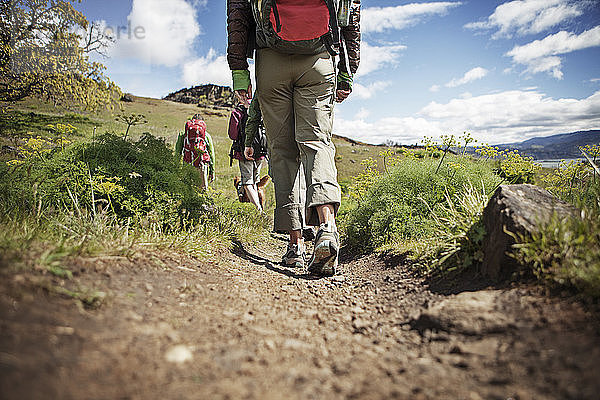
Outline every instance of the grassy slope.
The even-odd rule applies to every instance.
[[[124,133],[126,126],[122,123],[115,121],[115,116],[122,113],[128,115],[132,113],[144,115],[148,121],[147,124],[131,127],[129,135],[134,138],[145,132],[149,132],[156,136],[165,138],[167,142],[173,145],[187,118],[198,112],[203,114],[215,144],[217,163],[216,168],[217,180],[215,188],[235,197],[232,181],[234,176],[239,175],[239,170],[236,161],[230,166],[228,157],[231,141],[227,135],[228,111],[200,108],[196,106],[157,99],[138,97],[134,97],[134,102],[120,102],[114,110],[91,113],[75,113],[68,110],[58,109],[51,105],[34,99],[29,99],[17,104],[11,112],[18,114],[19,126],[14,127],[23,133],[31,132],[44,135],[47,124],[70,123],[78,128],[81,139],[92,137],[95,128],[97,133],[109,132]],[[370,157],[376,158],[380,151],[380,147],[353,143],[335,137],[334,142],[337,149],[336,163],[340,182],[349,182],[351,178],[362,170],[361,161]],[[267,193],[269,200],[266,209],[273,208],[273,186],[269,184]],[[262,175],[268,173],[264,168]]]

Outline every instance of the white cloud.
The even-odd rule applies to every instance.
[[[451,88],[461,86],[476,80],[481,79],[487,75],[489,71],[487,69],[480,67],[476,67],[466,72],[464,76],[460,78],[454,78],[444,86]]]
[[[514,63],[522,64],[527,66],[526,72],[530,73],[547,72],[551,73],[556,79],[562,79],[563,74],[561,70],[561,60],[560,55],[587,48],[592,47],[600,46],[600,25],[578,35],[569,32],[563,31],[550,35],[543,39],[534,41],[522,46],[516,46],[505,55],[512,57]]]
[[[137,59],[153,65],[177,66],[190,55],[193,42],[201,33],[201,28],[197,21],[195,6],[201,6],[206,0],[196,0],[193,4],[183,0],[133,0],[131,12],[128,17],[128,28],[120,31],[115,44],[110,53],[110,57]]]
[[[438,85],[432,85],[429,90],[432,92],[438,92],[440,90],[440,86]]]
[[[363,107],[362,109],[361,107],[357,113],[356,112],[355,119],[361,120],[366,118],[369,117],[370,113],[370,111],[366,109]]]
[[[347,100],[351,101],[353,99],[369,99],[373,97],[376,93],[381,91],[391,85],[391,82],[387,81],[379,81],[366,85],[366,86],[356,82],[353,86],[352,96]]]
[[[372,7],[364,8],[361,13],[361,30],[364,32],[382,32],[389,29],[402,29],[417,24],[424,18],[431,15],[443,15],[447,13],[450,8],[461,6],[462,2],[431,2],[429,3],[414,3],[393,7]]]
[[[205,56],[194,59],[186,63],[182,66],[183,76],[182,75],[183,83],[187,86],[193,86],[205,84],[212,84],[224,86],[232,86],[232,75],[225,54],[217,54],[216,50],[211,48]],[[256,88],[255,77],[255,64],[250,60],[249,68],[252,84],[254,89]]]
[[[406,50],[407,46],[396,44],[390,44],[379,46],[373,46],[362,40],[361,45],[361,59],[358,71],[357,72],[357,77],[363,76],[387,66],[396,64],[401,55],[402,51]]]
[[[336,133],[371,143],[382,143],[388,140],[409,144],[419,143],[423,136],[438,136],[443,133],[457,133],[468,131],[481,142],[498,143],[518,142],[534,136],[541,136],[600,128],[600,90],[587,98],[580,99],[566,98],[554,99],[538,91],[513,90],[480,96],[456,98],[445,104],[433,102],[422,109],[416,117],[388,117],[372,122],[357,117],[351,120],[336,120],[335,127]]]
[[[227,62],[226,55],[217,55],[216,51],[211,48],[205,57],[201,57],[184,64],[183,67],[183,81],[186,86],[193,86],[210,83],[225,86],[231,86],[232,81],[231,72]]]
[[[195,8],[199,8],[206,7],[208,3],[208,0],[191,0],[192,4]]]
[[[389,117],[378,120],[374,122],[368,122],[363,118],[357,117],[351,120],[347,120],[340,118],[336,118],[334,122],[334,132],[340,135],[374,144],[381,144],[390,140],[397,143],[408,144],[418,144],[424,136],[438,135],[442,133],[439,124],[429,121],[424,118],[404,117],[405,118],[393,117]]]
[[[581,2],[577,3],[572,0],[518,0],[502,4],[496,8],[493,14],[489,16],[487,20],[466,24],[465,28],[477,30],[499,29],[491,36],[495,39],[506,37],[512,37],[514,34],[521,35],[541,33],[566,21],[579,16],[583,13],[583,8]]]

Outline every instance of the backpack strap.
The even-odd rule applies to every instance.
[[[339,27],[336,7],[334,2],[330,0],[326,0],[325,2],[329,11],[330,19],[329,23],[330,27],[330,34],[326,35],[323,39],[325,46],[330,54],[334,57],[340,53],[340,44],[341,44]]]
[[[273,0],[273,3],[272,8],[276,23],[276,29],[277,33],[280,33],[282,29],[282,27],[280,17],[277,6],[277,1],[275,0]]]

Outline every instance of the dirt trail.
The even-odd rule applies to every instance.
[[[34,289],[35,274],[2,274],[0,288],[0,399],[312,399],[358,398],[365,399],[596,399],[600,389],[597,362],[600,358],[600,326],[597,313],[587,312],[575,303],[544,297],[533,288],[489,289],[444,296],[429,289],[423,279],[412,277],[401,260],[370,256],[342,263],[339,277],[314,280],[298,271],[287,270],[275,265],[284,247],[264,251],[237,244],[232,252],[219,255],[218,262],[208,263],[173,255],[149,262],[150,258],[79,260],[74,281],[81,287],[96,288],[107,293],[102,307],[84,310],[76,301]]]

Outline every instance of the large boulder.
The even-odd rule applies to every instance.
[[[486,236],[483,244],[484,258],[482,268],[483,275],[494,280],[509,278],[519,267],[518,262],[508,255],[515,243],[515,238],[506,232],[526,237],[539,230],[543,224],[548,222],[555,213],[560,218],[572,215],[576,212],[575,208],[569,204],[556,198],[546,190],[533,185],[520,184],[518,185],[504,185],[500,186],[490,200],[483,212],[483,220],[486,230]]]

